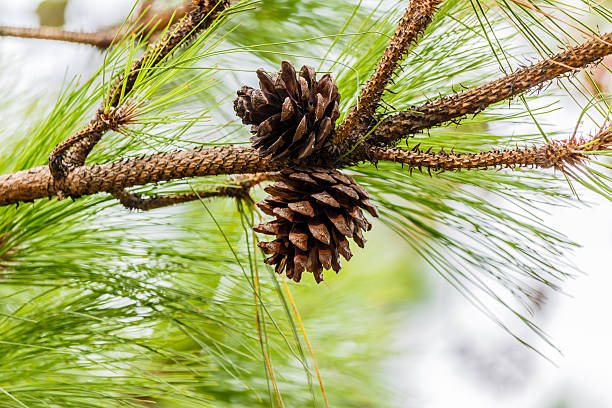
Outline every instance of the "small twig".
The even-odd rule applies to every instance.
[[[463,117],[472,114],[476,114],[493,104],[514,97],[555,78],[595,63],[607,55],[612,53],[612,33],[607,33],[533,65],[518,70],[511,74],[476,88],[440,98],[406,110],[383,120],[375,130],[369,140],[373,143],[389,144],[401,138]]]
[[[0,36],[60,41],[90,45],[102,49],[106,49],[112,45],[120,42],[124,39],[133,34],[143,33],[156,33],[167,27],[171,22],[180,20],[188,11],[189,7],[185,5],[156,12],[152,12],[149,6],[152,1],[146,1],[142,3],[140,11],[136,16],[142,16],[142,21],[127,27],[120,31],[120,27],[113,27],[95,32],[77,32],[65,30],[55,27],[22,27],[0,26]],[[149,7],[149,11],[143,14],[147,7]]]
[[[251,188],[260,183],[271,179],[268,173],[257,173],[250,176],[239,176],[232,185],[222,186],[212,190],[174,194],[169,194],[144,198],[139,194],[131,193],[125,190],[119,190],[110,193],[119,200],[122,205],[129,209],[136,209],[146,211],[155,209],[208,198],[221,197],[228,197],[252,201],[249,192]]]
[[[353,106],[348,114],[335,133],[332,143],[338,144],[356,132],[361,132],[370,121],[392,76],[398,68],[400,61],[409,50],[411,46],[415,46],[418,40],[433,19],[441,0],[411,0],[410,5],[399,22],[395,32],[388,45],[374,73],[369,81],[364,87],[359,97],[357,105]]]
[[[64,30],[56,27],[22,27],[0,26],[0,36],[36,39],[51,40],[91,45],[103,49],[107,48],[112,44],[117,32],[113,30],[105,30],[94,32],[77,32]]]

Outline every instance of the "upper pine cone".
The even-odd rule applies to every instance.
[[[275,265],[275,271],[281,274],[284,268],[288,277],[299,283],[303,271],[312,272],[317,283],[323,280],[323,269],[333,269],[337,272],[341,269],[340,254],[348,261],[352,256],[346,236],[351,238],[362,248],[365,243],[361,230],[371,230],[371,225],[365,217],[361,208],[378,217],[377,209],[370,203],[367,191],[356,183],[352,178],[332,169],[312,168],[297,168],[276,173],[272,176],[276,183],[265,188],[270,196],[256,205],[265,213],[276,217],[276,220],[255,226],[254,230],[260,233],[278,236],[273,242],[261,242],[257,245],[269,256],[264,262]]]
[[[334,128],[335,122],[339,116],[339,107],[340,95],[336,84],[328,73],[317,82],[314,67],[303,66],[298,78],[292,64],[283,60],[281,74],[274,73],[269,74],[262,69],[257,70],[261,90],[245,86],[237,93],[238,97],[234,102],[234,109],[244,124],[251,124],[252,144],[263,156],[272,158],[289,157],[295,159],[304,159],[322,147]]]

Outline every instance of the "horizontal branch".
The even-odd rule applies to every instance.
[[[572,138],[564,141],[553,141],[538,147],[518,147],[514,149],[497,150],[477,153],[465,153],[421,151],[417,146],[411,150],[388,147],[370,147],[370,156],[372,160],[390,161],[407,165],[411,170],[415,168],[419,170],[436,171],[469,170],[495,168],[512,168],[521,167],[552,168],[569,173],[570,168],[580,166],[586,157],[585,153],[612,149],[612,131],[608,129],[601,132],[588,140]]]
[[[126,188],[160,182],[187,178],[218,175],[249,174],[278,171],[296,165],[289,160],[271,160],[261,157],[255,149],[249,146],[226,145],[162,153],[117,161],[112,163],[78,167],[62,181],[62,189],[75,197],[94,194],[102,192],[115,193]],[[388,161],[402,163],[414,168],[423,168],[436,171],[482,169],[493,167],[517,167],[532,166],[544,168],[555,168],[566,172],[569,167],[579,165],[586,157],[585,153],[612,149],[612,130],[604,130],[588,140],[571,139],[561,142],[555,141],[536,148],[521,148],[471,154],[460,154],[441,152],[422,152],[416,149],[410,151],[396,148],[362,145],[353,152],[342,159],[340,166],[352,165],[362,161]],[[57,195],[58,186],[46,165],[0,176],[0,207]]]
[[[518,70],[511,74],[476,88],[440,98],[409,109],[384,119],[374,131],[369,140],[378,143],[389,144],[402,137],[458,119],[470,114],[476,114],[493,104],[514,97],[555,78],[565,74],[585,67],[598,61],[607,55],[612,53],[612,33],[607,33],[533,65]]]
[[[129,187],[185,178],[226,174],[242,174],[275,171],[288,167],[287,161],[270,161],[259,156],[256,150],[250,147],[228,145],[162,153],[105,164],[84,166],[74,169],[61,182],[61,189],[75,197],[103,192],[113,192]],[[32,201],[36,199],[55,196],[58,188],[47,166],[40,166],[34,168],[0,176],[0,206]]]

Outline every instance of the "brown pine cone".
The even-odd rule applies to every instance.
[[[362,212],[361,207],[376,218],[379,211],[369,202],[369,194],[350,177],[332,169],[314,168],[298,168],[275,173],[271,178],[277,182],[264,189],[271,195],[257,205],[264,213],[275,216],[276,220],[255,226],[254,230],[260,233],[278,236],[274,241],[257,243],[267,255],[272,255],[264,261],[275,266],[276,272],[280,274],[285,269],[288,277],[299,282],[304,271],[312,272],[317,283],[323,280],[323,269],[332,269],[337,272],[341,269],[340,254],[348,261],[352,256],[347,238],[352,238],[362,249],[365,243],[361,230],[370,231],[371,225]]]
[[[258,148],[261,155],[272,158],[288,157],[299,160],[308,157],[315,151],[321,148],[334,129],[336,120],[339,116],[339,107],[340,95],[336,84],[328,73],[317,82],[314,67],[303,66],[298,78],[292,64],[283,60],[280,75],[276,73],[268,74],[262,69],[257,70],[257,75],[260,81],[260,90],[245,86],[237,93],[238,97],[234,102],[234,109],[244,124],[251,124],[251,131],[254,135],[251,139],[253,147]]]

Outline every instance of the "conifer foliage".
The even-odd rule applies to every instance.
[[[114,31],[114,37],[55,32],[45,38],[95,45],[106,50],[103,65],[89,81],[70,83],[44,119],[6,139],[0,152],[0,212],[1,340],[0,405],[81,407],[166,406],[303,406],[306,399],[321,406],[359,406],[380,404],[387,391],[370,383],[372,367],[355,365],[364,355],[352,345],[361,343],[376,366],[389,343],[387,326],[387,305],[407,295],[382,266],[374,274],[341,264],[353,256],[349,241],[364,248],[366,232],[381,220],[477,307],[494,317],[483,298],[491,300],[539,335],[526,314],[541,297],[541,286],[557,290],[574,269],[563,261],[573,242],[541,222],[536,206],[573,204],[584,187],[612,201],[612,180],[606,158],[612,149],[607,107],[601,95],[583,95],[574,75],[612,53],[612,34],[591,32],[567,42],[567,29],[555,30],[566,17],[578,22],[584,15],[560,2],[547,0],[547,11],[521,1],[412,0],[401,7],[372,7],[366,2],[193,0],[154,15],[166,16],[162,29],[129,19],[133,26]],[[600,115],[599,129],[586,137],[579,127],[560,130],[542,124],[550,107],[532,107],[532,99],[569,89],[588,102],[584,117]],[[294,285],[306,310],[315,313],[322,371],[306,350],[311,347],[285,283],[285,277],[298,282],[305,273],[345,286],[341,296],[327,296],[324,286]],[[514,51],[515,32],[507,27],[519,28],[528,40],[541,37],[566,49],[559,53],[540,40]],[[49,31],[0,28],[0,35],[44,38]],[[585,13],[612,22],[610,10],[584,0]],[[365,295],[373,295],[381,310],[363,305],[358,320],[352,314]],[[538,133],[515,131],[514,125],[533,123]],[[498,134],[493,122],[505,124],[512,135]],[[233,84],[227,71],[248,72]],[[542,60],[524,66],[527,51]],[[267,196],[253,206],[260,183]],[[336,281],[323,270],[337,271],[346,268]],[[258,78],[259,89],[241,85]],[[376,252],[376,268],[387,254]],[[263,242],[255,233],[274,237]],[[319,18],[323,7],[331,18]],[[228,209],[224,197],[237,205]]]

